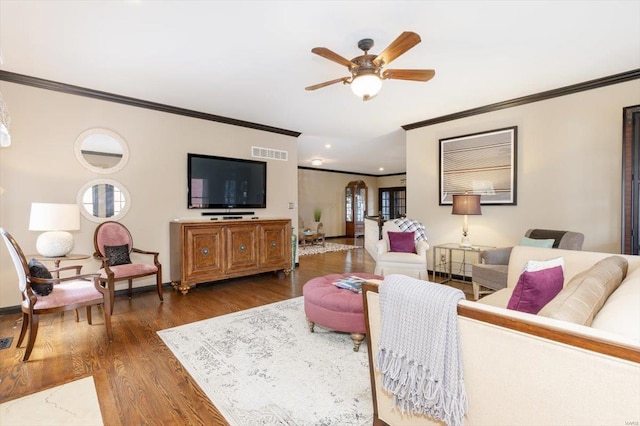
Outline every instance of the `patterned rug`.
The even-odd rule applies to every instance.
[[[349,334],[329,331],[316,326],[314,334],[309,332],[305,319],[302,296],[293,299],[160,331],[159,335],[229,423],[233,426],[278,425],[341,425],[370,425],[373,421],[366,341],[356,353]]]
[[[312,245],[308,244],[304,246],[300,245],[298,247],[298,255],[300,256],[316,254],[320,254],[328,252],[343,251],[357,248],[361,248],[360,246],[340,244],[336,243],[325,242],[325,246],[319,245]]]

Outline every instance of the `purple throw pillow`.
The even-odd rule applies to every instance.
[[[536,314],[562,290],[564,280],[563,269],[560,265],[552,268],[535,271],[525,271],[521,274],[508,303],[507,309]]]
[[[395,252],[416,253],[415,246],[415,232],[388,232],[387,234],[389,239],[390,247],[390,252]]]

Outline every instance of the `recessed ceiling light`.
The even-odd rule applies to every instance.
[[[322,164],[323,163],[321,159],[313,159],[311,162],[312,165],[315,166],[321,166]]]
[[[379,167],[379,171],[384,171],[384,168],[383,167]]]
[[[326,148],[328,149],[331,148],[331,144],[326,144],[325,147]]]

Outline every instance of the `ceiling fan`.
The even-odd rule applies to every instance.
[[[375,43],[372,39],[363,39],[358,42],[358,48],[364,51],[364,54],[349,60],[324,47],[313,48],[312,52],[327,59],[347,67],[351,73],[351,76],[339,78],[304,88],[310,91],[337,83],[350,84],[353,92],[365,101],[369,100],[376,96],[382,85],[382,80],[391,79],[421,81],[426,82],[435,76],[435,70],[383,69],[387,65],[416,45],[421,41],[420,36],[413,32],[404,32],[393,41],[380,55],[374,55],[368,53]]]

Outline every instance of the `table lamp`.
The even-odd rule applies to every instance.
[[[464,215],[463,230],[463,234],[460,245],[462,247],[472,247],[468,235],[468,215],[481,215],[480,195],[476,194],[461,194],[457,195],[453,195],[452,215]]]
[[[78,204],[32,203],[30,217],[29,230],[34,231],[45,231],[37,238],[36,247],[38,253],[43,256],[48,257],[59,257],[64,256],[72,250],[74,244],[73,237],[68,231],[80,230],[80,216]]]

